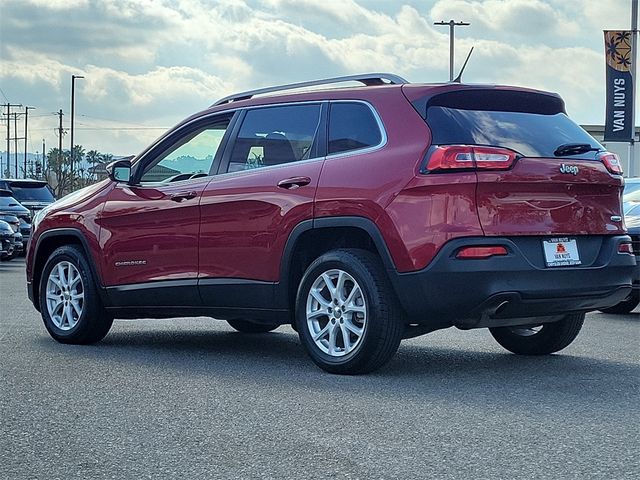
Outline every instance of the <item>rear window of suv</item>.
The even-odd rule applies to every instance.
[[[38,183],[15,182],[17,183],[11,183],[10,186],[14,198],[21,202],[28,201],[48,202],[49,203],[54,201],[55,199],[47,185]]]
[[[457,95],[445,94],[439,95],[430,100],[426,106],[426,120],[432,132],[433,144],[440,145],[454,144],[477,145],[484,145],[508,148],[528,157],[555,157],[554,151],[561,145],[571,143],[588,144],[597,149],[604,149],[597,141],[566,115],[562,102],[555,96],[526,92],[502,91],[469,91],[467,92],[451,92]],[[568,157],[595,158],[594,151]]]

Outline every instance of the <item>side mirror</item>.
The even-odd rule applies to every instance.
[[[107,165],[106,168],[108,176],[112,181],[128,183],[131,177],[131,163],[128,159],[126,160],[121,160],[115,161]]]

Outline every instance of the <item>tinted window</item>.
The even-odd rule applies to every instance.
[[[42,184],[19,184],[13,183],[11,188],[14,198],[21,202],[26,201],[52,202],[55,200],[53,195],[47,186]]]
[[[585,143],[597,148],[604,149],[598,142],[563,113],[551,115],[511,112],[463,110],[440,107],[430,107],[427,112],[427,121],[433,132],[433,144],[469,144],[498,146],[509,148],[523,155],[533,157],[554,157],[554,151],[561,145],[569,143]],[[594,158],[594,152],[576,156]]]
[[[564,114],[564,104],[558,96],[527,91],[487,90],[474,89],[451,92],[435,96],[427,101],[426,106],[420,101],[414,102],[414,106],[424,115],[432,131],[433,143],[438,145],[455,144],[489,145],[509,148],[523,155],[531,157],[554,157],[554,151],[561,145],[569,143],[585,143],[599,149],[603,148],[597,141]],[[595,151],[573,156],[573,157],[595,158]]]
[[[380,144],[382,137],[378,124],[371,110],[367,105],[360,103],[347,103],[339,102],[331,104],[329,124],[329,136],[328,153],[332,154],[371,147]]]
[[[261,108],[247,111],[232,151],[228,172],[234,172],[298,161],[311,158],[311,152],[319,123],[321,107],[319,104],[306,104]]]
[[[229,123],[229,119],[225,119],[192,132],[183,137],[178,141],[165,153],[145,168],[145,172],[141,179],[142,183],[170,183],[180,181],[191,180],[209,175],[215,157]]]

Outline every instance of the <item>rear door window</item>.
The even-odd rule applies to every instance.
[[[378,145],[382,142],[382,134],[379,126],[370,107],[363,103],[351,102],[333,102],[330,107],[329,124],[328,153],[330,155],[374,147]]]
[[[314,143],[317,136],[320,120],[321,104],[302,104],[300,105],[288,105],[258,108],[247,111],[232,150],[227,172],[236,172],[289,163],[314,158]]]

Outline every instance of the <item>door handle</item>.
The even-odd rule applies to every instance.
[[[173,194],[170,195],[170,199],[173,201],[177,202],[181,202],[183,200],[187,200],[195,198],[197,196],[197,192],[193,191],[188,191],[190,192],[181,192]]]
[[[278,187],[286,189],[295,189],[309,184],[312,180],[308,177],[291,177],[278,182]]]

